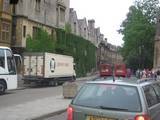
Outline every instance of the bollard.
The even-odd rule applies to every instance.
[[[70,99],[74,97],[76,94],[78,90],[78,86],[76,82],[65,82],[63,85],[63,97],[66,98]]]

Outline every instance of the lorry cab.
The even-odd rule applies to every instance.
[[[17,87],[17,77],[16,66],[15,62],[14,57],[10,48],[6,47],[4,47],[0,46],[0,94],[4,94],[6,90],[16,89]]]

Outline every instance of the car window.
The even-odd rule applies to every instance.
[[[148,106],[150,107],[158,103],[158,99],[156,93],[154,89],[151,85],[146,86],[144,87],[144,91],[146,98]]]
[[[80,91],[78,95],[77,95],[73,101],[73,104],[80,105],[80,106],[97,107],[102,106],[112,108],[126,109],[128,111],[135,111],[133,112],[141,111],[141,105],[137,88],[136,87],[121,85],[103,84],[86,84]]]
[[[156,93],[158,100],[159,104],[160,102],[160,85],[158,84],[154,84],[153,87]]]

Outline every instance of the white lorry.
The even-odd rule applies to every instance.
[[[74,60],[72,56],[69,56],[56,54],[44,52],[45,53],[24,53],[23,56],[23,78],[25,82],[26,83],[30,83],[32,82],[42,84],[57,85],[66,81],[73,80],[77,77],[76,76],[74,68]]]
[[[6,90],[16,89],[17,87],[17,77],[16,66],[14,57],[10,48],[6,47],[0,46],[0,94],[4,94]]]

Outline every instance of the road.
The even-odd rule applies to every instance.
[[[0,109],[3,108],[10,106],[16,105],[18,104],[22,104],[27,102],[36,100],[49,97],[53,96],[62,95],[63,91],[63,87],[62,86],[58,86],[56,87],[42,87],[28,88],[20,90],[9,91],[4,95],[0,96]],[[77,81],[78,85],[80,86],[86,81]]]
[[[22,118],[21,120],[24,118],[27,118],[27,116],[32,118],[40,116],[39,112],[38,112],[37,108],[34,108],[30,115],[32,116],[28,116],[28,113],[30,113],[30,111],[28,111],[31,107],[31,103],[32,105],[35,101],[39,101],[33,106],[35,106],[39,105],[42,100],[44,100],[48,103],[55,104],[50,99],[56,100],[60,99],[60,103],[61,102],[64,100],[57,96],[61,96],[63,93],[63,88],[62,86],[59,86],[55,87],[32,87],[20,90],[17,90],[9,91],[4,95],[0,96],[0,102],[1,118],[5,119],[5,115],[10,114],[6,120],[10,120],[10,118],[14,117],[18,118]],[[55,114],[48,117],[46,119],[50,120],[50,118],[54,120],[61,120],[66,119],[66,112],[55,116]],[[83,80],[76,81],[76,82],[79,87],[83,85],[85,81],[90,79],[85,79]],[[41,104],[45,109],[45,110],[50,112],[50,108],[56,109],[56,107],[51,106],[47,107],[49,108],[45,107],[45,104]],[[60,104],[60,109],[62,106],[66,106],[65,103],[61,105]],[[43,112],[40,114],[47,114],[49,113]],[[22,112],[20,112],[18,111],[21,110],[26,110]],[[14,114],[17,110],[18,114]],[[66,100],[65,102],[68,104]],[[19,120],[21,119],[17,119],[15,120]]]
[[[62,93],[62,86],[59,86],[55,87],[51,87],[35,88],[28,88],[23,90],[19,90],[11,91],[7,92],[7,94],[0,96],[0,108],[2,108],[15,105],[20,104],[21,104],[31,101],[43,98],[48,97],[59,95],[63,94]]]

